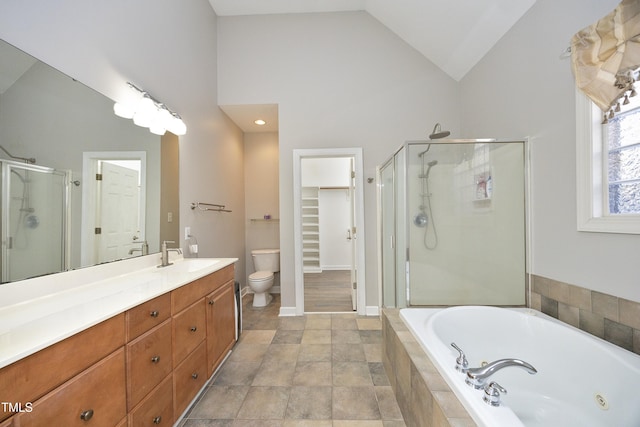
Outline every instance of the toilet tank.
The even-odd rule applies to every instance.
[[[253,264],[256,271],[265,271],[278,272],[280,269],[280,249],[260,249],[258,250],[252,250],[251,252],[253,260]]]

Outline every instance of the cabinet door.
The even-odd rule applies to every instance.
[[[220,288],[207,296],[207,333],[208,373],[210,377],[235,343],[235,334],[236,320],[235,311],[234,288],[233,280],[226,283]]]
[[[207,362],[206,347],[203,341],[199,347],[190,354],[180,365],[175,368],[173,376],[174,386],[174,416],[179,417],[199,391],[204,385],[207,380]]]
[[[127,363],[127,371],[128,409],[132,408],[170,373],[172,369],[171,331],[171,320],[169,319],[159,326],[144,334],[130,343],[126,345]]]
[[[178,314],[173,319],[173,366],[175,367],[205,339],[206,333],[206,326],[205,301],[202,297],[200,300]]]
[[[69,427],[90,425],[96,427],[113,427],[126,417],[125,360],[124,349],[121,348],[35,402],[31,411],[18,414],[18,425],[32,427],[49,427],[53,425]]]

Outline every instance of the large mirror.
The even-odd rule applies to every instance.
[[[178,198],[176,185],[169,185],[171,191],[161,191],[162,180],[178,178],[177,137],[170,134],[160,137],[113,114],[113,101],[8,44],[0,39],[0,271],[2,283],[108,262],[159,251],[160,240],[175,240],[178,235]]]

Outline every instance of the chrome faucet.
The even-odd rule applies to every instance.
[[[165,267],[173,264],[169,262],[169,259],[168,252],[173,251],[182,254],[182,252],[180,248],[167,248],[167,243],[176,243],[173,241],[163,241],[162,245],[161,246],[161,265],[157,266],[159,267]]]
[[[147,241],[146,240],[142,242],[141,243],[141,247],[139,248],[131,248],[129,251],[129,255],[131,255],[135,252],[141,251],[141,255],[148,255],[149,251],[149,246]]]
[[[534,374],[538,372],[532,365],[519,359],[500,359],[481,367],[467,369],[465,383],[477,389],[484,388],[487,380],[496,372],[504,368],[513,366],[523,368],[530,374]]]
[[[453,341],[451,345],[453,348],[459,352],[459,356],[456,359],[456,364],[455,369],[460,372],[465,374],[468,370],[468,361],[465,354],[462,349],[457,346]]]

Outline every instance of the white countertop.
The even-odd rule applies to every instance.
[[[138,305],[236,262],[238,258],[191,258],[171,257],[172,265],[158,269],[160,254],[155,254],[87,268],[0,285],[0,368],[10,364]]]

